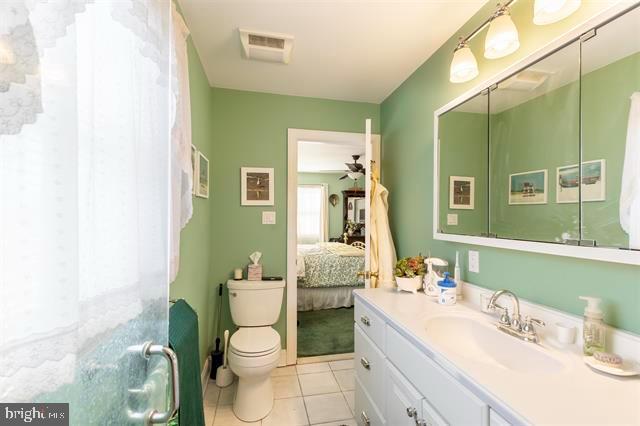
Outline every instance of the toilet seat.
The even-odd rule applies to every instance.
[[[230,352],[242,357],[261,357],[269,355],[280,350],[281,343],[279,334],[271,327],[242,327],[231,336],[230,343]]]

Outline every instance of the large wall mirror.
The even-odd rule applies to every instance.
[[[532,61],[458,104],[436,112],[436,214],[437,221],[434,231],[438,239],[466,241],[445,236],[482,237],[468,242],[482,244],[482,240],[505,240],[557,244],[591,251],[594,247],[640,251],[640,6],[635,8],[588,31],[584,31],[539,59]],[[627,263],[637,263],[640,258],[636,253],[626,257],[636,260]],[[638,111],[634,120],[632,110]]]

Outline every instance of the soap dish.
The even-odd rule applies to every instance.
[[[605,365],[597,361],[591,356],[584,356],[583,358],[585,363],[590,367],[596,370],[609,374],[619,376],[634,376],[640,374],[640,369],[636,363],[632,361],[624,361],[622,365],[618,368]]]

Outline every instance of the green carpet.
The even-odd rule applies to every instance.
[[[315,311],[298,312],[298,357],[303,357],[335,354],[350,353],[354,351],[354,312],[353,308],[340,308]]]

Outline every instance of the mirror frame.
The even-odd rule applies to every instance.
[[[552,243],[448,234],[440,232],[439,213],[440,182],[439,161],[440,147],[438,123],[440,116],[456,107],[485,90],[571,43],[593,30],[605,25],[616,18],[633,9],[640,6],[637,2],[631,6],[623,2],[619,2],[570,30],[540,49],[518,61],[500,72],[476,85],[471,89],[434,111],[433,166],[433,238],[437,240],[529,252],[634,265],[640,265],[640,250],[580,246]]]

